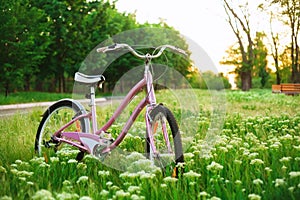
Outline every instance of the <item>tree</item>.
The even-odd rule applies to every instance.
[[[282,15],[287,17],[285,24],[289,26],[290,28],[290,33],[291,43],[290,50],[291,48],[290,55],[292,64],[291,65],[292,72],[291,77],[291,81],[294,83],[300,83],[300,60],[299,43],[298,45],[299,39],[300,19],[300,1],[298,0],[272,0],[271,3],[274,4],[278,4],[280,5],[282,9],[281,13]]]
[[[279,65],[279,35],[275,33],[274,32],[272,28],[272,22],[273,14],[271,11],[270,23],[271,37],[272,39],[271,54],[274,61],[276,78],[276,84],[280,85],[279,84],[281,83],[281,79]]]
[[[254,47],[253,54],[254,52],[253,69],[253,73],[257,73],[252,75],[254,76],[258,76],[260,77],[261,87],[263,88],[267,82],[268,76],[269,78],[269,74],[267,71],[267,59],[268,51],[265,45],[264,44],[263,40],[266,36],[265,33],[256,32],[256,37],[254,40]]]
[[[14,0],[10,1],[5,1],[0,4],[0,27],[1,31],[0,38],[0,51],[2,52],[0,55],[0,64],[1,62],[0,72],[3,76],[0,80],[0,84],[2,84],[5,90],[6,97],[12,89],[20,88],[20,84],[22,87],[24,81],[25,90],[30,90],[30,82],[33,75],[38,69],[38,65],[41,63],[45,56],[44,50],[49,46],[49,39],[47,35],[44,35],[42,31],[47,29],[47,24],[45,23],[46,17],[45,13],[41,10],[34,7],[26,0]]]
[[[236,37],[238,41],[239,47],[239,51],[241,54],[242,61],[240,66],[237,69],[239,75],[241,79],[241,86],[243,91],[247,91],[251,88],[252,84],[252,74],[251,76],[253,66],[254,54],[253,46],[253,42],[250,29],[250,23],[249,19],[250,15],[248,10],[247,9],[247,4],[244,6],[240,6],[241,16],[239,16],[235,10],[233,8],[228,2],[227,0],[223,0],[224,2],[224,8],[226,12],[228,19],[227,17],[228,22]],[[245,42],[244,38],[246,38]]]

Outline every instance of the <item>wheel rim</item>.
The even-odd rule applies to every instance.
[[[149,156],[152,161],[157,165],[162,168],[166,168],[168,166],[174,165],[175,161],[174,143],[173,140],[172,133],[168,124],[166,117],[161,113],[157,114],[159,115],[156,115],[152,123],[152,135],[156,150],[159,154],[155,156],[150,144],[150,154]],[[164,132],[168,133],[165,136],[167,137],[164,137]]]
[[[40,156],[44,156],[46,161],[50,156],[51,156],[58,150],[62,149],[64,145],[62,144],[46,143],[51,140],[51,137],[55,131],[59,130],[62,126],[71,121],[74,116],[76,116],[77,112],[75,108],[71,108],[67,106],[63,106],[53,110],[49,115],[42,126],[38,141],[38,153]],[[69,127],[64,130],[66,132],[81,132],[82,130],[82,125],[80,121],[77,121]]]

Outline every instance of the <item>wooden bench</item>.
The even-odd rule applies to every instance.
[[[296,95],[300,94],[300,84],[285,83],[285,84],[276,85],[272,85],[272,93],[283,93],[287,95]]]

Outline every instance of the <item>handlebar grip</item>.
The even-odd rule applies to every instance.
[[[183,50],[175,46],[167,46],[174,51],[184,55],[187,56],[188,54]]]

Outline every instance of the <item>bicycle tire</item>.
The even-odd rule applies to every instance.
[[[184,158],[182,144],[181,137],[178,125],[174,116],[170,110],[162,105],[158,105],[149,113],[152,123],[151,121],[151,126],[153,137],[163,137],[160,135],[156,135],[156,133],[157,127],[155,128],[154,127],[158,123],[155,123],[159,120],[165,120],[166,123],[167,121],[168,127],[169,135],[173,141],[173,145],[172,150],[176,152],[175,153],[173,161],[169,162],[163,163],[162,158],[155,158],[159,160],[158,165],[163,169],[163,173],[167,175],[168,167],[169,167],[172,176],[178,178],[179,174],[183,173],[183,167],[178,167],[179,162],[180,163],[184,164]],[[150,141],[148,133],[146,133],[146,146],[145,144],[146,157],[151,160],[151,152]],[[160,151],[166,151],[166,149],[162,149],[158,146],[159,140],[158,142],[158,138],[154,138],[155,140],[154,142],[157,150]],[[172,143],[172,142],[170,139],[170,143]],[[163,152],[158,152],[161,153]]]
[[[62,99],[49,107],[44,113],[41,121],[38,127],[35,140],[35,152],[40,156],[51,156],[52,153],[56,153],[60,144],[57,142],[51,140],[53,133],[58,130],[62,126],[68,122],[74,117],[81,114],[86,114],[86,111],[82,105],[78,102],[74,100],[70,99]],[[76,121],[68,130],[76,128],[78,132],[85,132],[85,133],[89,132],[89,118],[83,118],[77,121],[81,122],[79,127]],[[84,152],[79,152],[76,159],[80,160],[83,158]],[[52,127],[51,121],[55,122]],[[51,144],[54,148],[49,148]],[[59,116],[63,113],[63,117]],[[44,147],[46,143],[48,147]],[[60,123],[59,120],[63,120]],[[57,121],[60,124],[56,124]]]

